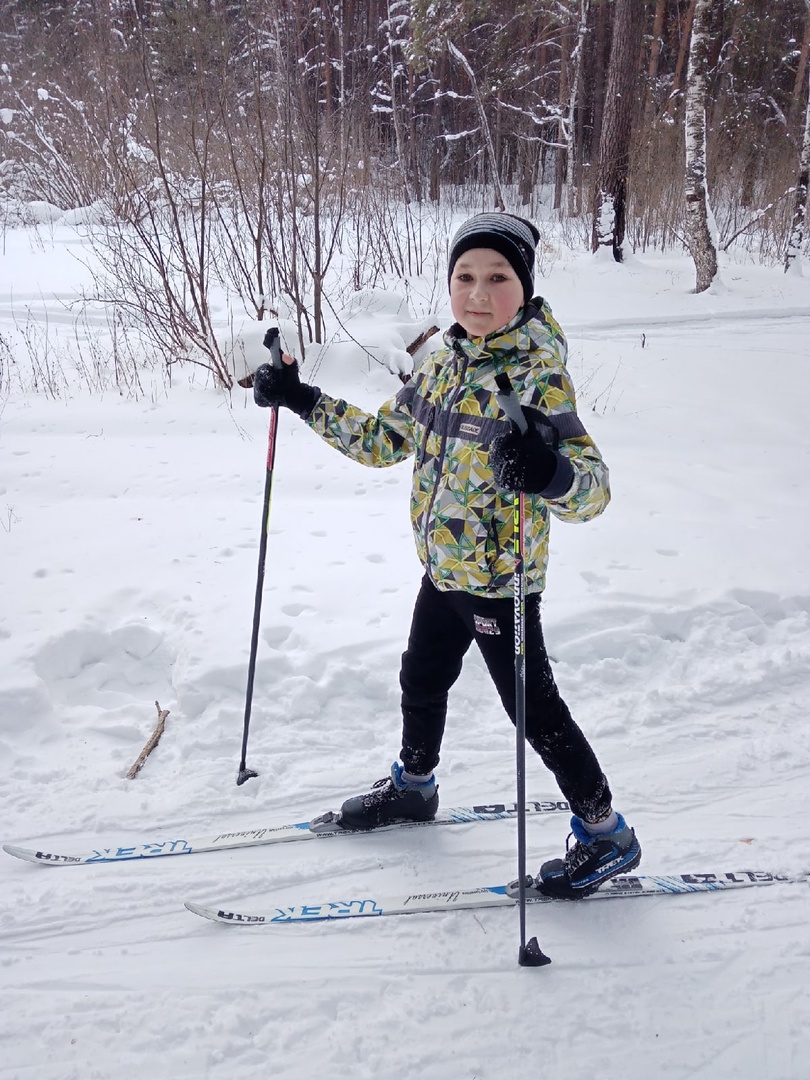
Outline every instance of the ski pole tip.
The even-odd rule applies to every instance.
[[[249,779],[258,777],[259,774],[254,770],[246,768],[241,768],[238,774],[236,782],[237,786],[241,786],[243,784]]]
[[[518,961],[520,966],[535,967],[545,966],[551,963],[551,958],[544,954],[540,947],[536,937],[532,937],[528,943],[520,947]]]

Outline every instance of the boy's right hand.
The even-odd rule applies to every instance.
[[[489,460],[496,486],[503,491],[533,493],[543,493],[556,473],[559,456],[547,443],[541,431],[532,424],[524,437],[513,422],[511,432],[496,436],[490,445]]]
[[[263,364],[255,372],[253,378],[254,402],[261,407],[286,407],[303,418],[307,418],[314,408],[321,393],[320,388],[300,382],[297,360],[284,354],[282,368],[276,368],[269,364]]]

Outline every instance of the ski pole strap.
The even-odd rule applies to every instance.
[[[501,407],[510,419],[517,427],[521,434],[525,436],[528,431],[528,422],[524,414],[517,395],[507,374],[502,372],[494,377],[500,393],[496,395]]]

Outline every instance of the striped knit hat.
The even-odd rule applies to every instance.
[[[502,212],[494,212],[475,216],[463,224],[456,233],[451,244],[448,269],[448,286],[451,279],[455,263],[462,254],[474,248],[487,248],[495,250],[506,258],[517,275],[523,287],[525,304],[532,298],[534,289],[534,266],[536,246],[540,238],[538,230],[529,222],[522,218]]]

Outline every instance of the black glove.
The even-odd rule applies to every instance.
[[[253,378],[254,402],[261,407],[285,406],[303,418],[307,418],[314,408],[321,393],[320,388],[300,382],[298,365],[297,361],[290,365],[283,363],[279,369],[269,364],[263,364],[255,372]]]
[[[543,432],[530,423],[529,430],[524,437],[513,423],[510,433],[496,436],[490,445],[489,460],[497,488],[506,491],[532,493],[542,493],[550,484],[562,459],[543,437]]]

